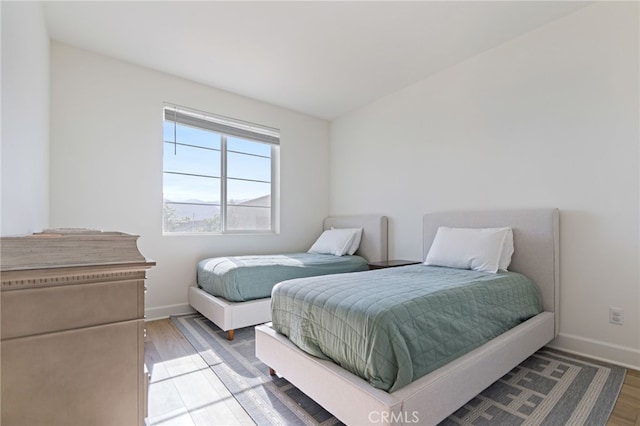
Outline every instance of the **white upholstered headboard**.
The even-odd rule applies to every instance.
[[[544,311],[555,312],[555,334],[559,333],[559,209],[523,209],[516,210],[472,211],[436,212],[424,215],[423,222],[423,259],[426,257],[439,226],[479,228],[488,227],[509,227],[513,228],[514,244],[514,252],[509,270],[523,274],[536,283],[540,290]]]
[[[386,216],[376,215],[355,215],[351,216],[333,216],[325,218],[324,223],[324,231],[332,227],[339,228],[363,228],[362,240],[359,249],[355,254],[361,256],[370,262],[379,261],[384,261],[388,259],[388,220]]]

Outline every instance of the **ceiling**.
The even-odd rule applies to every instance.
[[[331,120],[417,82],[431,75],[587,5],[583,2],[515,1],[439,1],[388,2],[346,1],[257,2],[183,1],[76,1],[66,2],[46,1],[44,7],[50,37],[61,42],[317,117]]]

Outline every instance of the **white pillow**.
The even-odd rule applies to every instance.
[[[440,227],[438,230],[425,261],[426,265],[442,266],[463,269],[470,269],[480,271],[496,273],[499,269],[507,269],[513,250],[513,236],[511,228],[456,228]]]
[[[512,228],[507,228],[507,234],[503,246],[499,264],[499,269],[502,270],[507,271],[510,264],[512,256],[514,252],[513,233]]]
[[[355,234],[349,230],[337,229],[325,230],[308,251],[309,253],[324,254],[330,254],[338,256],[343,256],[350,248],[354,238]]]
[[[360,245],[363,231],[363,228],[336,228],[332,227],[332,231],[334,229],[342,229],[350,231],[354,234],[354,238],[351,245],[346,254],[351,255],[355,254],[355,253],[358,249]]]

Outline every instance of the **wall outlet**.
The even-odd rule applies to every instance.
[[[624,309],[620,308],[612,307],[610,307],[609,312],[609,319],[610,323],[619,325],[623,325],[624,323]]]

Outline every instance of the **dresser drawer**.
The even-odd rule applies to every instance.
[[[143,394],[143,361],[144,353],[142,345],[144,325],[143,319],[126,322],[2,341],[1,379],[2,409],[0,422],[4,425],[132,425],[142,425],[143,405],[139,402]]]
[[[81,284],[3,291],[1,302],[1,331],[3,340],[18,337],[72,329],[143,318],[144,314],[144,280],[125,280],[99,283]]]

